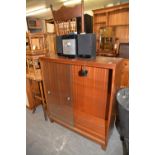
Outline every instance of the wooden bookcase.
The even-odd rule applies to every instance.
[[[124,3],[122,4],[110,7],[99,9],[93,10],[94,15],[93,24],[93,30],[95,34],[96,32],[96,36],[97,52],[101,51],[100,50],[100,29],[106,27],[113,27],[115,31],[115,38],[118,38],[119,40],[119,42],[128,43],[129,41],[129,3]]]

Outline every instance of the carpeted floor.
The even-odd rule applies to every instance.
[[[100,145],[70,130],[65,128],[58,124],[54,123],[50,123],[50,121],[45,121],[44,118],[41,106],[39,106],[34,114],[31,113],[33,112],[27,109],[26,124],[26,151],[26,155],[121,155],[123,154],[121,142],[119,138],[119,135],[116,129],[114,129],[109,141],[106,151],[102,150]]]

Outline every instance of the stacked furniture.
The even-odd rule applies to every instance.
[[[29,108],[34,110],[32,111],[35,112],[37,105],[41,104],[42,105],[45,118],[45,120],[47,119],[46,114],[46,103],[44,95],[43,83],[41,73],[40,63],[39,59],[40,57],[44,57],[47,53],[48,51],[46,47],[46,35],[43,33],[36,33],[30,34],[32,33],[27,33],[26,36],[26,88],[29,104]]]
[[[56,10],[54,10],[52,5],[50,5],[51,9],[51,10],[53,17],[55,28],[56,35],[63,35],[76,32],[84,32],[85,28],[84,27],[84,2],[85,1],[81,0],[81,4],[78,4],[72,7],[67,7],[63,5],[60,9]],[[79,23],[80,19],[81,21],[81,23]],[[77,22],[78,21],[78,24]]]

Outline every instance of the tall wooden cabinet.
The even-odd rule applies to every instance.
[[[102,51],[101,42],[102,32],[104,29],[105,28],[109,27],[113,29],[114,33],[114,37],[118,39],[120,43],[128,43],[129,41],[129,3],[122,3],[122,4],[110,7],[108,7],[100,9],[93,10],[94,15],[93,22],[93,30],[95,34],[96,32],[96,40],[97,52],[98,52]]]
[[[54,121],[63,125],[91,139],[101,144],[103,148],[107,148],[106,147],[108,140],[109,133],[113,123],[115,114],[115,96],[116,92],[120,85],[120,77],[122,58],[114,58],[98,57],[94,60],[76,59],[60,58],[56,56],[51,57],[44,57],[40,58],[41,64],[43,81],[44,85],[45,95],[47,103],[47,112],[49,117],[51,121]]]

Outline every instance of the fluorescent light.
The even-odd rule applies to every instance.
[[[44,8],[40,9],[29,12],[26,13],[26,16],[30,16],[39,14],[44,13],[50,10],[50,8]]]
[[[45,9],[47,7],[45,5],[41,5],[39,6],[33,7],[29,9],[26,9],[26,13],[28,14],[28,13],[42,9]]]
[[[67,0],[59,0],[59,2],[65,2],[69,0]]]
[[[71,1],[67,1],[63,3],[65,6],[69,5],[73,5],[78,3],[82,1],[80,0],[69,0]]]
[[[107,3],[106,7],[110,7],[115,5],[112,3],[108,4]]]

